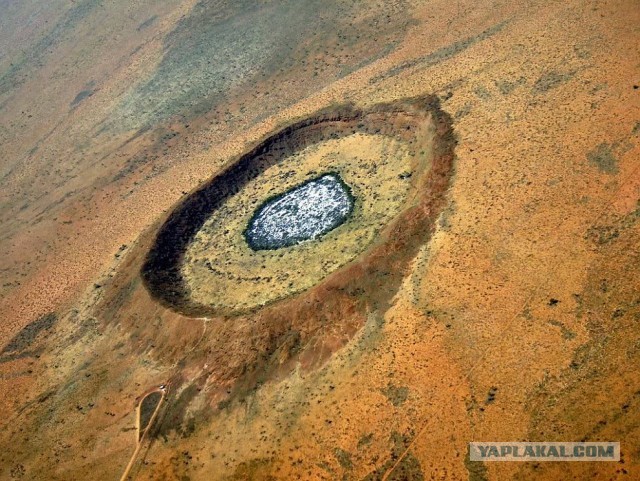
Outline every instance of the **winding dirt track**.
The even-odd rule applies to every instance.
[[[136,462],[141,449],[145,443],[148,433],[153,427],[155,421],[161,409],[166,396],[169,390],[169,385],[164,385],[156,390],[148,392],[141,400],[137,408],[137,415],[138,423],[137,428],[136,447],[119,481],[124,481],[131,478],[129,476],[132,469]],[[140,412],[142,403],[146,397],[154,392],[159,392],[161,396],[145,428],[140,432],[141,427],[140,424],[141,414]]]

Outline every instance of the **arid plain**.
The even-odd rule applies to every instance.
[[[4,1],[0,1],[0,336],[0,479],[47,480],[287,480],[640,480],[640,6],[637,1],[268,1]],[[247,252],[239,234],[254,202],[333,167],[355,186],[356,208],[353,218],[326,237],[280,256]],[[481,463],[468,461],[469,441],[621,441],[621,462],[581,463]],[[232,185],[216,181],[245,158],[260,176]],[[204,200],[212,188],[233,190],[236,207],[214,212]],[[212,222],[226,212],[230,232],[212,230]],[[182,223],[194,217],[200,230]],[[284,152],[282,164],[268,164]]]

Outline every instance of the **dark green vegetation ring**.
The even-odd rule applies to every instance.
[[[398,240],[388,238],[389,230],[403,229],[418,241],[428,239],[430,221],[422,225],[397,225],[410,220],[406,213],[428,208],[424,203],[446,188],[451,167],[452,136],[446,140],[447,166],[438,166],[437,176],[446,175],[446,181],[434,180],[433,161],[442,162],[442,132],[450,137],[450,126],[433,97],[377,105],[363,111],[347,105],[324,110],[313,117],[296,123],[268,137],[180,204],[161,228],[143,266],[143,277],[150,292],[164,304],[189,315],[212,313],[231,314],[251,311],[309,289],[340,273],[343,267],[353,262],[366,260],[369,253]],[[348,213],[318,234],[262,249],[252,248],[246,237],[247,230],[260,208],[312,181],[332,175],[348,186],[352,203]]]

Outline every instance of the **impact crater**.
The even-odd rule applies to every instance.
[[[436,97],[424,97],[377,105],[361,109],[350,104],[331,107],[273,133],[244,154],[178,205],[161,227],[143,265],[142,273],[145,284],[153,296],[163,304],[187,315],[239,315],[284,300],[346,274],[339,274],[350,264],[357,262],[367,265],[379,262],[379,252],[400,249],[390,257],[399,269],[418,244],[427,241],[451,171],[453,142],[448,115],[442,114]]]

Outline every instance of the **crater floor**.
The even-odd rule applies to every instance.
[[[268,200],[256,210],[245,232],[245,237],[249,246],[254,250],[277,249],[292,246],[304,241],[313,240],[337,227],[344,222],[353,210],[353,202],[349,189],[337,174],[325,174],[320,177],[294,187],[273,199]]]

